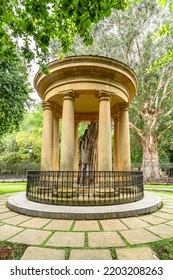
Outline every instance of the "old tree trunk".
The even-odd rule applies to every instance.
[[[79,171],[94,171],[96,170],[97,158],[97,145],[98,131],[98,127],[97,123],[91,123],[85,131],[84,135],[80,138],[79,147],[80,160],[79,161]]]
[[[144,179],[145,181],[159,178],[161,174],[161,173],[159,165],[158,145],[158,139],[156,135],[155,137],[149,134],[148,134],[144,141],[144,138],[142,142],[143,150],[143,158],[142,167],[144,175]]]

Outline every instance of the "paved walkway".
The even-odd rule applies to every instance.
[[[114,259],[125,260],[136,259],[141,260],[145,259],[148,260],[157,259],[156,255],[149,247],[149,243],[172,237],[173,237],[173,197],[165,195],[159,195],[162,196],[163,207],[159,210],[153,213],[137,217],[105,220],[81,220],[83,221],[50,219],[27,216],[10,211],[5,205],[9,195],[0,196],[0,241],[6,241],[26,244],[30,245],[26,250],[21,259],[43,259],[62,260],[66,259],[75,260],[110,260]]]

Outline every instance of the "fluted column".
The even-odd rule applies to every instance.
[[[115,172],[117,170],[119,170],[119,116],[117,113],[116,116],[115,114],[113,118],[114,120],[114,168]]]
[[[110,104],[111,96],[112,95],[107,92],[100,92],[99,97],[99,124],[98,143],[98,170],[101,171],[111,171],[112,169],[112,159],[111,130],[111,119]]]
[[[59,170],[59,116],[55,113],[54,112],[53,119],[53,170]]]
[[[79,122],[76,122],[75,120],[74,135],[74,170],[77,171],[78,171],[78,148],[79,150],[78,143],[78,130]]]
[[[119,169],[122,170],[127,171],[131,169],[130,150],[130,143],[129,124],[129,105],[128,103],[124,103],[119,106]]]
[[[42,105],[43,107],[43,122],[42,141],[41,160],[41,170],[52,170],[53,168],[53,113],[52,111],[53,107],[49,102],[43,101]]]
[[[62,92],[63,103],[62,122],[62,127],[61,146],[61,170],[64,171],[70,171],[74,170],[74,101],[76,96],[72,90],[70,90],[63,93]]]

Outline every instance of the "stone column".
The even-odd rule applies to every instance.
[[[45,101],[44,100],[42,104],[43,108],[43,122],[42,141],[41,160],[41,170],[52,170],[53,168],[53,113],[52,111],[53,107],[49,102]]]
[[[53,170],[59,170],[59,116],[55,113],[54,112],[53,119]]]
[[[117,114],[113,116],[114,120],[114,170],[117,171],[119,170],[119,115]]]
[[[74,131],[74,171],[78,171],[78,148],[79,150],[78,143],[78,128],[79,124],[76,120],[75,122]]]
[[[61,171],[73,171],[74,169],[74,101],[76,96],[72,90],[70,90],[62,93],[63,103],[62,122],[62,127],[61,146]]]
[[[130,143],[129,124],[129,105],[128,103],[124,103],[119,106],[119,170],[127,171],[131,169],[130,150]]]
[[[110,102],[111,96],[112,95],[107,92],[100,92],[99,97],[99,124],[98,143],[98,171],[111,171],[112,169],[112,154],[111,135],[111,121]]]

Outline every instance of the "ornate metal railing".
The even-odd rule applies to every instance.
[[[143,173],[139,171],[69,171],[28,171],[27,178],[27,186],[26,195],[29,200],[44,203],[59,205],[112,205],[133,202],[142,199],[144,194],[143,189]]]

